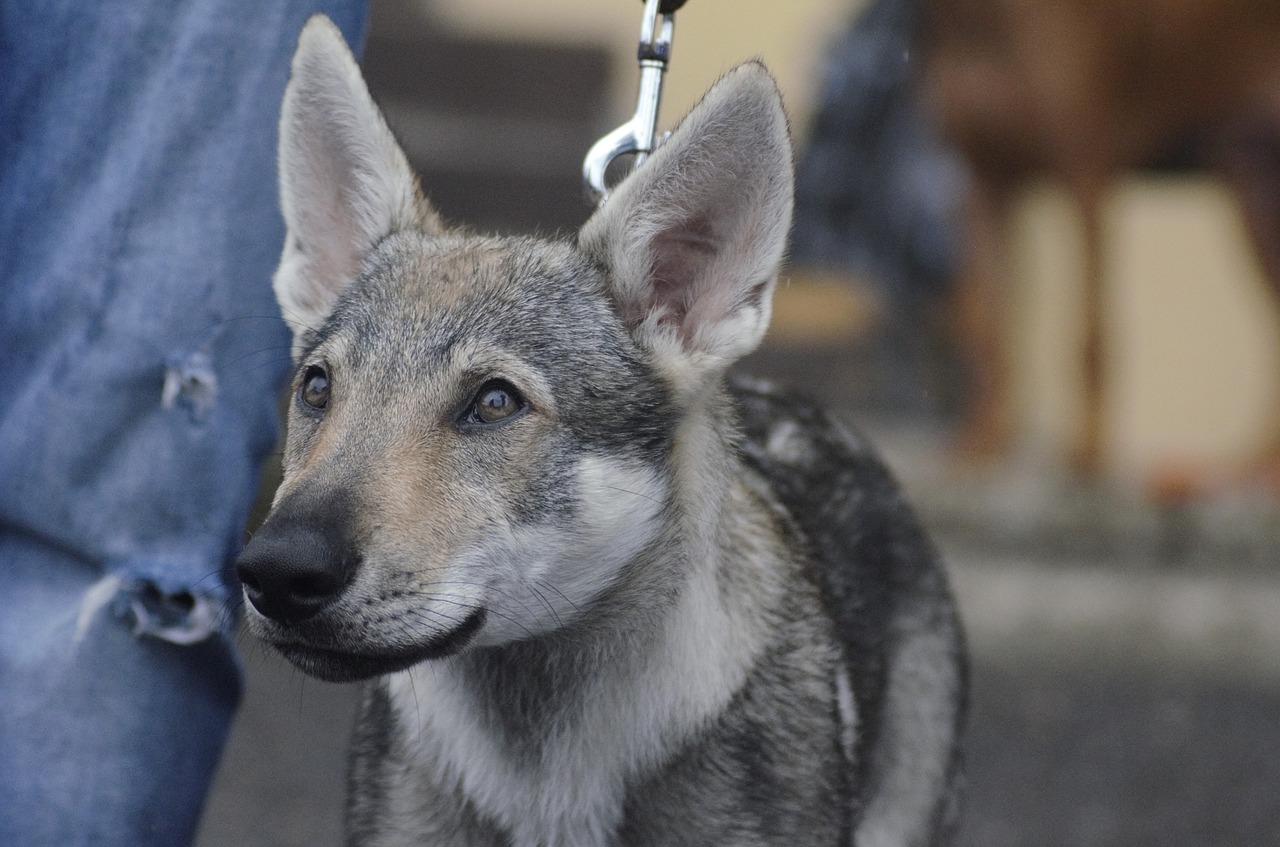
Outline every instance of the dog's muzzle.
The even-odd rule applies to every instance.
[[[342,511],[340,504],[328,504],[322,509],[301,509],[287,500],[277,508],[251,540],[237,560],[236,571],[249,601],[263,616],[287,625],[299,623],[313,617],[339,597],[354,578],[360,564],[360,556],[343,527],[345,522],[333,513]]]

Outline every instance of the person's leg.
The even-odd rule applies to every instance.
[[[217,761],[240,688],[239,671],[229,642],[219,631],[188,645],[133,631],[139,619],[132,605],[179,620],[189,616],[181,600],[154,595],[146,586],[96,580],[96,569],[23,538],[0,538],[0,728],[0,787],[0,843],[11,845],[179,845],[191,841],[205,791]],[[193,636],[205,634],[203,621],[186,627]]]
[[[271,295],[270,278],[284,238],[275,196],[275,138],[279,104],[297,35],[310,12],[327,11],[357,44],[364,24],[364,1],[260,3],[255,0],[87,4],[74,0],[23,3],[0,0],[0,378],[0,844],[175,844],[190,840],[239,692],[239,672],[229,634],[236,606],[227,566],[238,547],[262,462],[276,439],[275,401],[288,361],[288,337]]]

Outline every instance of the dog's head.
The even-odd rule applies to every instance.
[[[673,467],[686,420],[717,396],[724,369],[758,344],[767,327],[773,290],[790,220],[792,179],[788,130],[775,85],[761,65],[742,65],[719,82],[648,162],[625,180],[571,243],[474,236],[446,229],[420,193],[410,167],[373,102],[336,26],[318,16],[302,32],[283,106],[280,133],[281,198],[289,235],[273,285],[293,337],[294,373],[282,483],[271,514],[238,560],[254,629],[304,670],[327,679],[353,679],[389,672],[475,644],[496,645],[573,625],[647,554],[671,543],[680,478]]]

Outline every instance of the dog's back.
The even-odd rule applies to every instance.
[[[899,843],[892,834],[910,830],[914,820],[919,836],[908,843],[929,843],[930,833],[940,840],[952,830],[958,811],[960,749],[955,743],[965,719],[967,682],[960,625],[938,557],[883,463],[865,440],[813,404],[765,384],[739,381],[734,387],[739,398],[745,460],[766,477],[801,531],[804,543],[815,559],[814,575],[845,652],[858,723],[853,759],[859,789],[859,846]]]

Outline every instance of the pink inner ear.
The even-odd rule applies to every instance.
[[[683,340],[689,341],[694,328],[686,326],[686,319],[702,291],[706,270],[713,261],[720,244],[711,222],[703,217],[659,233],[652,241],[652,260],[647,301],[643,307],[641,319],[647,314],[656,312],[660,315],[659,323],[679,327]]]

